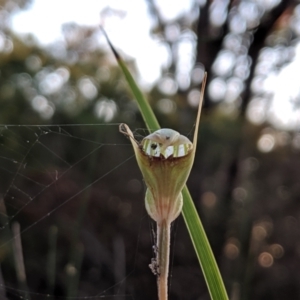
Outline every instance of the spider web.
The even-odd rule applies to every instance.
[[[130,144],[118,133],[118,124],[103,125],[95,124],[65,124],[29,126],[25,125],[1,125],[0,130],[0,246],[1,269],[0,284],[0,299],[134,299],[135,266],[140,254],[141,227],[149,226],[149,220],[145,213],[142,201],[134,201],[138,198],[143,199],[144,188],[139,171],[135,164]],[[125,265],[130,261],[130,269]],[[149,233],[147,239],[151,239]]]

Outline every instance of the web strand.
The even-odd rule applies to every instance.
[[[42,204],[40,198],[44,198],[45,193],[56,191],[60,182],[69,178],[74,171],[85,166],[89,159],[101,152],[103,148],[112,147],[117,147],[121,148],[130,144],[106,140],[105,142],[94,140],[84,135],[69,131],[67,127],[81,129],[85,127],[112,126],[118,126],[119,124],[100,124],[60,124],[58,125],[0,125],[0,173],[5,179],[0,186],[1,206],[0,217],[2,225],[0,232],[0,249],[6,249],[15,239],[36,228],[45,220],[69,203],[127,163],[133,156],[132,152],[120,161],[112,159],[112,165],[108,170],[104,170],[93,181],[85,183],[83,187],[75,190],[73,194],[65,199],[40,217],[24,228],[16,235],[7,238],[5,231],[13,221],[18,219],[33,208]],[[122,294],[106,295],[115,288],[123,284],[132,271],[126,277],[109,288],[92,296],[71,297],[67,296],[56,296],[49,294],[30,292],[26,295],[27,291],[8,285],[0,284],[0,289],[6,291],[7,295],[11,295],[20,299],[71,299],[134,299],[130,294]],[[82,145],[86,145],[86,150],[77,157],[75,148],[75,160],[67,154],[57,150],[66,144],[66,140],[77,141]],[[57,135],[57,147],[53,148],[51,142],[56,139]],[[52,161],[56,164],[51,167],[48,161]],[[43,176],[32,176],[39,173]]]
[[[125,191],[131,169],[128,162],[134,157],[130,144],[118,131],[118,124],[60,124],[56,125],[0,125],[0,173],[3,180],[0,185],[0,253],[8,250],[17,238],[24,244],[25,270],[31,242],[45,244],[45,241],[38,241],[34,234],[40,234],[52,226],[58,226],[60,235],[68,236],[79,223],[76,217],[69,216],[85,198],[105,198],[105,191],[107,182],[113,182],[113,189],[118,189],[118,184],[122,184]],[[139,190],[138,201],[134,201],[134,205],[142,208],[140,218],[134,234],[133,249],[130,268],[119,279],[105,287],[98,287],[98,291],[85,295],[81,292],[75,297],[66,295],[61,296],[52,290],[50,294],[32,290],[26,290],[12,280],[8,280],[5,271],[4,284],[0,282],[0,289],[7,294],[8,300],[15,299],[41,300],[50,299],[59,299],[63,300],[74,299],[114,299],[118,300],[135,299],[133,295],[126,287],[135,275],[135,271],[142,258],[141,251],[142,232],[145,231],[144,221],[150,222],[145,212],[143,198],[144,194],[143,185],[134,179],[133,183],[128,185],[134,190]],[[121,214],[126,214],[127,201],[125,195],[120,198],[113,198],[106,203],[112,203],[108,210],[116,210],[120,205],[126,209]],[[85,219],[85,226],[80,230],[88,230],[90,235],[97,235],[98,228],[89,214]],[[134,131],[138,141],[148,134],[148,130],[141,128]],[[13,223],[19,223],[21,229],[16,235],[8,234]],[[149,272],[148,276],[153,276],[147,266],[151,258],[151,243],[149,239],[149,256],[145,265],[146,272]],[[29,281],[40,273],[29,271],[27,275]],[[72,237],[68,242],[58,237],[58,243],[68,244],[72,245]],[[125,176],[120,179],[115,179],[121,169]],[[65,264],[72,261],[72,257],[64,259]],[[101,221],[102,226],[106,226],[104,230],[111,230],[105,225],[105,220]],[[63,250],[57,249],[57,255],[62,255]],[[109,132],[116,133],[111,139]],[[141,181],[141,175],[137,171],[138,177]],[[98,128],[102,133],[97,136]],[[80,238],[77,243],[83,243]]]

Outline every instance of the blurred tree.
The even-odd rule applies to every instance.
[[[166,47],[170,56],[160,79],[147,94],[162,125],[188,134],[192,127],[204,70],[208,70],[209,80],[199,142],[199,153],[189,184],[226,282],[231,299],[295,299],[300,297],[299,280],[299,203],[300,187],[298,182],[300,166],[299,101],[300,93],[298,80],[292,80],[288,72],[291,68],[298,79],[300,7],[298,1],[245,1],[193,1],[189,11],[170,20],[165,16],[160,1],[146,0],[153,20],[152,35]],[[144,128],[142,120],[120,73],[111,57],[99,46],[99,29],[68,22],[61,28],[65,39],[45,49],[39,47],[31,35],[22,40],[9,29],[9,16],[14,10],[26,8],[31,1],[1,1],[0,20],[0,119],[2,124],[47,124],[128,122],[132,128]],[[125,271],[134,269],[135,275],[129,276],[124,292],[138,299],[153,299],[155,295],[155,279],[146,270],[150,259],[144,255],[149,247],[149,228],[142,228],[139,233],[139,255],[136,254],[136,230],[140,225],[143,206],[136,203],[135,198],[143,199],[142,188],[138,190],[140,175],[133,165],[118,169],[117,176],[105,178],[99,187],[94,187],[77,202],[47,222],[58,227],[58,242],[61,247],[57,260],[57,281],[51,292],[58,296],[95,295],[125,278]],[[129,151],[112,147],[92,157],[89,164],[75,169],[73,175],[59,182],[55,198],[51,189],[33,210],[25,210],[20,221],[27,225],[33,224],[37,217],[42,217],[97,176],[99,170],[112,168],[111,162],[118,158],[125,159]],[[207,293],[198,264],[184,228],[180,225],[177,230],[176,247],[174,251],[171,299],[184,299],[189,291],[188,299],[207,299]],[[41,267],[48,244],[41,238],[52,232],[47,227],[33,229],[29,238],[22,236],[26,256],[30,290],[40,293],[47,292],[45,271]],[[48,149],[59,149],[59,156],[71,164],[94,148],[88,143],[68,142],[61,137],[57,139],[48,127]],[[80,134],[87,139],[116,143],[124,142],[114,127],[102,127],[80,128]],[[4,282],[14,283],[13,266],[5,261],[5,253],[2,258]],[[13,133],[9,138],[2,136],[2,145],[9,144],[18,154],[24,150],[12,143]],[[36,171],[25,174],[34,181],[41,176],[46,183],[49,177],[46,173]],[[33,155],[51,169],[52,161],[39,151]],[[1,184],[1,192],[11,184],[12,178],[6,175]],[[24,130],[19,135],[32,140],[32,132]],[[134,61],[128,61],[131,68],[135,73]],[[14,214],[16,208],[8,207],[9,214]],[[109,17],[112,10],[108,9],[102,13]],[[61,172],[68,168],[60,163]],[[88,223],[84,217],[86,210],[89,217]],[[70,238],[69,227],[75,228]],[[33,237],[39,242],[31,246]],[[279,90],[280,83],[288,89]],[[11,168],[3,161],[1,167]],[[130,208],[135,213],[123,213]],[[19,187],[26,190],[24,181]],[[124,265],[124,252],[128,256]],[[77,276],[73,277],[74,270],[78,270]],[[73,128],[68,133],[76,135]],[[37,257],[29,252],[42,254]],[[29,163],[35,165],[34,158]]]

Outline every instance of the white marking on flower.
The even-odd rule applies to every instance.
[[[171,129],[160,129],[144,138],[141,143],[143,151],[148,155],[154,157],[158,157],[162,156],[166,159],[171,156],[174,157],[182,157],[186,155],[190,152],[193,147],[192,142],[186,137]]]

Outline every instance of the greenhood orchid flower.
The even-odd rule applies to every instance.
[[[182,210],[183,200],[181,192],[188,178],[194,159],[195,153],[194,146],[188,138],[171,129],[160,129],[145,137],[140,143],[136,141],[130,128],[125,124],[120,124],[120,131],[129,137],[133,146],[138,164],[143,175],[147,188],[145,199],[145,203],[146,209],[151,218],[157,222],[157,242],[156,246],[157,252],[156,257],[149,266],[154,273],[158,276],[158,288],[159,300],[168,300],[167,286],[169,263],[170,227],[171,223],[176,219]]]
[[[202,104],[206,77],[204,76],[194,135],[193,143],[186,137],[171,129],[160,129],[148,135],[140,143],[135,139],[133,134],[129,127],[125,124],[120,124],[119,131],[129,137],[132,144],[139,167],[143,175],[147,188],[145,199],[145,203],[146,209],[151,218],[157,223],[157,234],[156,247],[157,251],[155,261],[149,265],[151,269],[158,277],[158,290],[159,300],[168,300],[168,271],[169,267],[170,227],[171,223],[176,219],[182,210],[183,200],[181,191],[185,185],[191,170],[195,156],[199,125]]]
[[[193,144],[188,138],[171,129],[160,129],[145,137],[140,143],[136,141],[129,127],[125,124],[120,124],[120,131],[129,137],[133,146],[138,164],[142,173],[146,184],[148,188],[146,193],[145,202],[148,214],[157,222],[167,221],[168,223],[174,221],[180,213],[182,208],[182,197],[181,192],[185,184],[190,173],[194,158]]]

